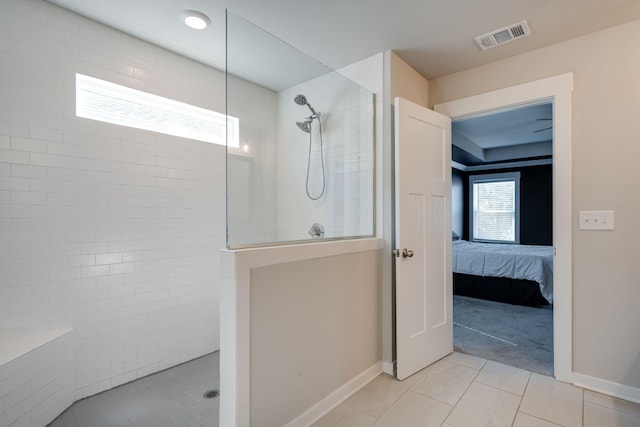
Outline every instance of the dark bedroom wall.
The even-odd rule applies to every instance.
[[[461,172],[456,169],[452,169],[452,231],[462,237],[464,233],[464,224],[465,220],[464,209],[465,202],[464,193],[464,178]]]
[[[477,174],[512,172],[519,171],[521,175],[520,186],[521,202],[520,209],[520,243],[531,245],[546,245],[551,246],[553,242],[553,236],[552,221],[553,217],[552,192],[552,165],[542,165],[533,167],[487,170],[472,172],[462,172],[464,192],[464,225],[463,238],[468,240],[469,236],[469,190],[468,177]]]

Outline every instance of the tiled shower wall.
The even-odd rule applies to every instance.
[[[310,240],[309,230],[314,223],[320,223],[324,228],[326,237],[366,236],[374,234],[374,120],[375,102],[382,99],[382,55],[377,55],[348,67],[344,72],[351,80],[336,72],[331,73],[288,89],[279,93],[278,152],[278,240]],[[316,111],[321,113],[324,158],[325,194],[318,200],[311,200],[306,195],[307,167],[309,160],[309,135],[297,128],[296,122],[311,114],[308,108],[294,103],[294,97],[298,94],[303,94]],[[316,197],[322,193],[322,169],[318,161],[320,154],[320,135],[317,120],[313,124],[311,150],[311,167],[309,173],[309,187],[311,196]]]
[[[240,118],[240,149],[230,151],[227,159],[228,177],[227,187],[229,202],[228,206],[229,226],[229,245],[261,243],[277,241],[277,222],[276,153],[276,126],[278,113],[277,96],[275,92],[239,79],[229,80],[227,88],[229,114]]]
[[[75,399],[81,398],[215,350],[219,349],[219,249],[225,246],[225,149],[221,146],[105,124],[75,117],[75,72],[81,73],[213,110],[225,112],[224,74],[39,0],[8,0],[0,2],[0,327],[70,327],[75,329]]]
[[[382,116],[374,112],[382,112],[382,53],[349,66],[276,93],[254,86],[251,90],[255,95],[243,94],[246,90],[230,84],[228,94],[231,115],[237,107],[241,122],[241,145],[248,143],[249,153],[234,154],[228,158],[229,176],[229,237],[231,246],[299,240],[310,240],[309,230],[316,221],[324,227],[326,238],[340,237],[369,236],[375,233],[374,201],[375,143],[382,140]],[[323,196],[317,200],[310,200],[306,194],[307,169],[309,150],[309,135],[298,128],[295,124],[311,114],[309,109],[294,102],[296,94],[303,94],[321,115],[326,188]],[[318,120],[313,122],[313,135],[309,187],[311,195],[317,197],[322,192],[322,172],[319,161],[320,150]]]

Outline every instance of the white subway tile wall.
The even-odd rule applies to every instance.
[[[264,243],[277,241],[277,214],[278,192],[276,178],[277,165],[276,160],[276,145],[278,106],[278,99],[276,93],[263,87],[239,80],[231,79],[228,85],[228,102],[229,114],[240,118],[240,150],[230,152],[227,159],[228,183],[228,199],[229,245]],[[247,152],[241,149],[246,144]]]
[[[0,421],[0,426],[44,426],[53,419],[73,402],[74,390],[74,376],[73,331],[69,329],[63,330],[17,330],[1,329],[0,334]],[[19,334],[19,339],[11,341],[12,334]]]
[[[224,74],[39,0],[8,0],[0,2],[0,328],[74,328],[75,400],[219,349],[219,249],[225,246],[225,147],[82,119],[75,116],[75,73],[80,73],[225,113]],[[0,417],[15,408],[5,402]],[[13,390],[1,388],[0,400]]]
[[[283,241],[311,239],[308,231],[315,222],[324,226],[325,237],[371,236],[374,232],[374,94],[368,90],[359,88],[353,81],[367,80],[367,72],[361,69],[349,80],[337,73],[331,73],[283,91],[279,95],[278,144],[278,239]],[[309,135],[297,128],[296,121],[308,116],[309,110],[292,102],[296,94],[304,94],[316,110],[321,113],[323,150],[324,156],[325,194],[318,200],[311,200],[306,195],[307,175],[307,166],[309,162]],[[312,197],[321,195],[323,178],[320,160],[320,134],[318,124],[315,120],[312,125],[311,166],[309,173],[309,189]],[[368,72],[374,75],[378,70],[373,66]]]
[[[320,223],[325,229],[325,237],[369,236],[375,233],[374,212],[374,137],[382,139],[381,117],[373,123],[374,111],[382,109],[382,55],[377,55],[347,68],[349,80],[337,73],[331,73],[276,93],[258,87],[250,88],[245,84],[241,87],[229,86],[229,113],[241,117],[240,145],[248,144],[249,152],[241,155],[233,154],[228,157],[229,245],[234,246],[312,239],[308,233],[313,223]],[[304,94],[317,111],[321,112],[326,189],[324,195],[315,202],[306,196],[306,181],[309,147],[309,134],[302,132],[295,123],[310,115],[308,108],[294,103],[296,94]],[[317,121],[314,121],[309,188],[312,196],[317,197],[322,192],[322,174],[319,157],[319,137]],[[249,103],[247,90],[259,94]],[[353,82],[369,86],[362,90]]]

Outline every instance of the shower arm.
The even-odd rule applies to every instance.
[[[319,115],[311,105],[307,102],[306,104],[308,108],[309,108],[312,113],[312,117],[319,117]]]

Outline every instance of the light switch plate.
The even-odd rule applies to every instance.
[[[599,230],[603,231],[610,230],[614,230],[614,211],[608,210],[610,211],[579,211],[579,230]]]

